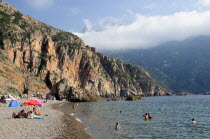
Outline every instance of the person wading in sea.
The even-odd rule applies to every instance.
[[[149,118],[148,114],[146,113],[142,116],[146,119],[144,120],[148,120]]]
[[[120,126],[118,122],[116,122],[115,128],[118,132],[119,131],[121,127]]]
[[[149,114],[151,113],[148,113],[148,117],[150,121],[152,118],[153,117]]]
[[[192,124],[196,124],[196,122],[194,118],[192,120]]]

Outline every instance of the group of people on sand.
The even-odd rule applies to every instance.
[[[33,110],[29,109],[26,110],[28,110],[26,113],[24,109],[17,113],[17,114],[14,112],[13,111],[12,118],[29,118],[30,119],[36,117],[36,118],[39,117],[43,117],[44,116],[41,112],[40,114],[40,111],[34,106]],[[46,116],[48,115],[44,115]]]

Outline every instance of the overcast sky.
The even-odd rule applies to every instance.
[[[86,44],[97,48],[110,49],[133,48],[149,48],[169,41],[182,40],[192,37],[203,35],[210,35],[210,0],[4,0],[15,7],[23,13],[31,16],[45,23],[65,31],[69,31],[74,33],[81,37],[85,42]]]

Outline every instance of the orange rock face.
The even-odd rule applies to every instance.
[[[147,72],[142,69],[123,62],[119,60],[110,58],[99,53],[97,53],[95,48],[87,46],[85,48],[85,43],[80,38],[73,34],[59,30],[39,22],[32,18],[25,16],[20,13],[22,16],[18,23],[13,23],[13,20],[18,17],[11,19],[11,24],[4,24],[0,26],[0,30],[1,38],[0,42],[2,50],[15,66],[21,69],[23,72],[34,76],[45,83],[45,87],[40,85],[34,84],[35,89],[40,87],[45,90],[46,86],[52,91],[53,85],[64,79],[66,84],[70,87],[86,90],[80,93],[94,94],[96,96],[108,97],[136,95],[164,95],[168,92],[164,88],[155,83],[151,78]],[[4,3],[0,2],[1,8],[0,10],[7,8]],[[13,12],[7,12],[8,16],[18,11],[13,10]],[[8,31],[11,37],[9,37]],[[90,96],[89,94],[84,96]],[[78,90],[77,95],[78,97]]]

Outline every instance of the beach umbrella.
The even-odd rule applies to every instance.
[[[43,105],[37,100],[29,100],[25,102],[24,101],[23,105]]]
[[[16,100],[12,100],[14,101],[10,102],[9,107],[20,107],[20,105],[18,101]]]
[[[45,103],[39,100],[37,100],[41,105]]]

